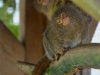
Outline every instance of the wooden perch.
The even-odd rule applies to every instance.
[[[25,57],[25,48],[23,46],[14,36],[7,28],[1,20],[0,23],[0,75],[25,75],[23,71],[21,71],[21,70],[17,65],[17,61],[24,61]]]
[[[19,61],[18,60],[18,65],[17,63],[18,67],[19,67],[26,73],[30,75],[32,75],[32,73],[34,69],[35,65],[30,63]]]
[[[64,56],[60,56],[62,57],[58,60],[60,61],[55,61],[50,64],[50,65],[46,70],[43,75],[72,75],[72,73],[75,73],[73,72],[78,70],[79,67],[79,69],[86,68],[100,68],[100,44],[83,44],[85,45],[80,45],[71,49],[72,50],[67,51]],[[27,69],[30,70],[30,69],[31,68]],[[31,73],[30,75],[32,75]]]
[[[92,16],[92,17],[98,21],[100,21],[100,0],[70,0],[81,8],[86,12]]]

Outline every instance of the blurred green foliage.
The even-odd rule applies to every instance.
[[[7,27],[12,33],[17,39],[18,37],[18,26],[12,25],[14,24],[10,24],[5,26],[7,26]]]
[[[13,16],[16,9],[16,5],[15,0],[0,0],[1,4],[3,4],[1,8],[0,6],[0,20],[2,20],[8,29],[13,33],[16,38],[18,38],[18,24],[17,26],[13,24],[12,20],[13,22]]]

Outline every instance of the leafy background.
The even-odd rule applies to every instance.
[[[16,38],[18,38],[18,25],[15,25],[13,22],[13,16],[16,9],[16,4],[15,0],[0,0],[1,3],[2,1],[3,5],[4,6],[0,7],[0,20],[2,20],[8,29],[13,33]],[[9,11],[8,12],[8,10],[9,10]],[[10,12],[10,10],[11,10],[11,11]]]

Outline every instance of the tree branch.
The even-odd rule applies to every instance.
[[[67,74],[68,75],[73,75],[71,74],[75,72],[73,71],[77,71],[78,69],[87,68],[100,68],[100,44],[96,44],[95,43],[91,44],[86,44],[77,46],[71,49],[64,54],[66,55],[61,56],[61,58],[57,61],[52,62],[48,68],[46,70],[43,75],[63,75]]]

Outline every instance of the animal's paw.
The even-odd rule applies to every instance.
[[[68,48],[63,47],[65,48],[61,49],[60,53],[56,53],[55,57],[55,61],[56,59],[58,61],[60,57],[64,55],[66,52],[67,51],[71,49],[71,47],[66,47]]]

